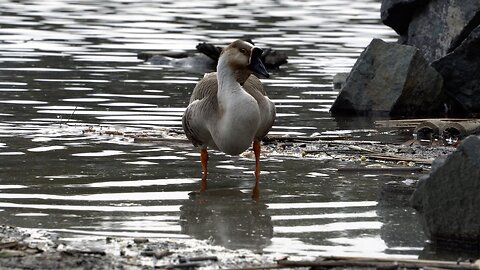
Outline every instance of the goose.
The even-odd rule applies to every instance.
[[[252,73],[255,72],[267,78],[269,75],[260,59],[263,50],[245,41],[236,40],[222,50],[217,67],[217,72],[207,73],[196,85],[192,93],[189,104],[182,117],[182,125],[186,135],[193,145],[200,148],[200,157],[202,169],[201,193],[207,189],[208,161],[208,155],[207,148],[219,150],[229,155],[238,155],[248,149],[252,143],[255,157],[255,185],[252,192],[252,198],[258,201],[260,193],[259,185],[260,177],[260,141],[270,130],[274,122],[276,111],[273,103],[267,96],[261,81]]]

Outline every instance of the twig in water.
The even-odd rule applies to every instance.
[[[67,120],[65,124],[66,126],[70,120],[73,116],[77,108],[77,107],[76,105],[72,113],[68,119]]]

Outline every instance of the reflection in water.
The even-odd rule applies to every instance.
[[[243,193],[237,189],[211,189],[204,192],[190,194],[190,199],[185,202],[180,209],[180,215],[182,232],[198,239],[209,239],[215,244],[224,246],[228,248],[235,249],[245,248],[258,251],[262,251],[264,247],[268,246],[273,235],[273,227],[271,218],[267,211],[267,206],[260,202],[256,203],[252,201],[249,195]]]
[[[380,205],[376,211],[382,224],[380,231],[380,235],[388,247],[385,252],[388,254],[408,254],[418,252],[420,251],[422,246],[426,239],[422,233],[422,229],[414,209],[407,208],[403,207],[387,206]],[[417,234],[413,234],[410,232],[420,232]]]
[[[470,247],[464,243],[461,244],[447,241],[441,245],[438,245],[431,242],[426,242],[423,249],[420,254],[418,258],[428,260],[458,261],[472,262],[477,260],[480,256],[480,248],[477,243],[473,243]]]

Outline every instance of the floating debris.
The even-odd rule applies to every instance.
[[[313,261],[304,261],[280,260],[277,262],[279,266],[295,268],[302,267],[312,267],[316,269],[328,269],[332,268],[341,269],[372,269],[370,268],[379,269],[451,269],[476,270],[480,269],[480,261],[472,262],[443,261],[423,260],[417,260],[380,258],[362,257],[342,257],[332,256],[330,257],[320,257]]]

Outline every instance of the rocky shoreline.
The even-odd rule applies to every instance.
[[[277,265],[272,256],[257,254],[247,250],[231,250],[218,246],[210,245],[207,241],[191,240],[168,240],[139,238],[131,239],[106,237],[104,240],[93,243],[67,243],[58,239],[57,235],[39,230],[23,229],[5,225],[0,225],[0,269],[138,269],[225,269],[232,268],[263,267]]]
[[[480,69],[480,1],[444,0],[440,1],[420,0],[382,0],[381,17],[383,23],[399,33],[398,43],[388,43],[376,38],[365,49],[353,67],[342,90],[331,108],[331,112],[336,115],[387,115],[397,117],[443,117],[447,116],[476,117],[480,114],[480,81],[478,76]]]
[[[344,82],[340,80],[346,76],[335,76],[341,82],[334,82],[334,86],[341,89],[330,110],[333,115],[384,115],[400,118],[411,118],[418,117],[443,118],[460,117],[477,118],[480,114],[480,26],[480,1],[444,0],[439,1],[423,0],[382,0],[381,17],[383,23],[396,31],[399,36],[397,43],[389,43],[375,38],[362,52]],[[457,242],[459,246],[473,247],[480,254],[480,219],[476,213],[480,203],[477,195],[480,190],[478,182],[480,175],[479,167],[480,139],[474,135],[480,134],[479,126],[464,122],[462,129],[473,135],[455,144],[459,149],[444,159],[439,159],[430,174],[421,180],[412,201],[415,208],[421,215],[424,230],[431,240],[437,243]],[[444,140],[458,135],[459,131],[436,118],[417,130],[417,134],[422,134],[432,138],[432,134]],[[471,123],[478,121],[472,118]]]

